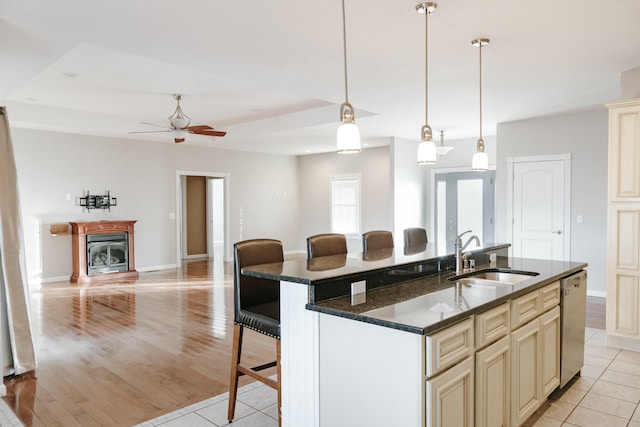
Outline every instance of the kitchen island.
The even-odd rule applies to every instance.
[[[511,372],[510,361],[535,364],[534,374],[557,376],[559,369],[559,310],[558,280],[587,266],[583,263],[508,258],[508,245],[486,244],[472,252],[478,271],[489,268],[523,271],[537,274],[510,286],[464,286],[454,279],[455,258],[449,253],[439,254],[435,244],[428,244],[424,251],[384,250],[364,254],[342,255],[243,268],[243,273],[281,281],[282,419],[284,426],[394,425],[413,426],[433,425],[442,420],[459,425],[472,425],[475,417],[484,416],[476,401],[487,392],[495,394],[496,382],[481,380],[493,389],[476,390],[478,373],[474,361],[477,355],[493,360],[482,352],[500,345],[501,362],[486,365],[486,374],[502,381],[501,394],[511,394],[512,380],[498,376],[497,368],[506,375]],[[536,399],[527,399],[522,410],[509,410],[510,406],[495,399],[482,403],[493,414],[497,403],[499,411],[513,426],[539,405],[557,385],[556,379],[547,381],[543,391],[543,378],[531,378],[529,366],[520,379],[525,391],[531,386]],[[351,283],[366,282],[364,302],[355,305],[364,295],[351,296]],[[543,365],[544,357],[538,354],[546,348],[554,353],[552,366]],[[528,328],[521,338],[510,331],[523,329]],[[478,343],[475,337],[480,330],[486,340]],[[512,343],[520,347],[511,352]],[[518,353],[519,360],[509,356]],[[490,335],[500,330],[503,335]],[[510,313],[515,306],[518,314]]]

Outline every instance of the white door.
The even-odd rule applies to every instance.
[[[569,246],[570,160],[566,159],[530,161],[517,161],[512,164],[513,176],[512,199],[512,249],[514,257],[558,260],[569,260]]]

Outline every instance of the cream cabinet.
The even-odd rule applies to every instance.
[[[457,426],[498,427],[517,427],[527,420],[559,383],[559,281],[541,288],[460,321],[426,336],[321,313],[319,319],[319,426],[388,425],[439,427]]]
[[[541,346],[542,372],[542,394],[544,398],[548,397],[560,384],[560,310],[557,305],[554,309],[540,316]]]
[[[474,327],[473,316],[445,329],[425,337],[425,349],[426,381],[425,385],[426,399],[426,427],[466,426],[473,427],[474,401],[474,368],[473,357],[475,348],[474,341]]]
[[[518,426],[528,419],[542,403],[542,396],[540,384],[542,371],[540,354],[541,350],[540,343],[541,342],[539,320],[536,319],[511,333],[512,374],[512,391],[511,396],[512,426]]]
[[[510,344],[508,335],[504,337],[480,351],[476,352],[476,365],[475,370],[476,376],[475,403],[475,427],[505,427],[509,425],[510,380]]]
[[[450,426],[469,427],[474,426],[474,398],[474,372],[473,357],[468,357],[461,362],[444,372],[426,381],[426,427],[446,427]]]
[[[608,104],[609,114],[608,211],[607,282],[607,341],[609,345],[636,351],[640,351],[640,295],[638,291],[640,272],[640,99],[636,99]]]
[[[539,408],[549,395],[560,384],[560,335],[559,282],[556,282],[511,301],[512,321],[517,327],[512,329],[510,336],[511,366],[511,417],[511,425],[515,427],[521,425]],[[523,318],[529,321],[523,325]]]
[[[607,330],[608,344],[633,350],[640,350],[640,323],[639,319],[640,297],[638,290],[640,271],[640,168],[640,99],[609,104],[609,150],[608,191],[608,230],[607,267]]]

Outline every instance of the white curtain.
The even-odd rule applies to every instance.
[[[21,220],[16,167],[13,152],[8,119],[5,107],[0,107],[0,288],[2,296],[0,325],[2,326],[2,335],[6,336],[10,351],[1,352],[10,355],[11,360],[3,360],[3,376],[11,374],[20,374],[36,369],[36,360],[33,339],[30,326],[29,296],[24,255],[23,232]]]

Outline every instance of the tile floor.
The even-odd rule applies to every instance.
[[[619,426],[640,427],[640,353],[610,348],[605,345],[605,334],[603,330],[587,328],[585,336],[585,364],[581,376],[559,397],[550,399],[525,425],[539,427],[577,426],[586,427],[615,427]],[[259,383],[253,383],[239,389],[236,417],[232,427],[277,427],[277,399],[275,391]],[[175,427],[179,426],[200,427],[224,426],[228,425],[226,418],[228,398],[226,393],[202,402],[141,424],[137,427]]]
[[[563,393],[558,397],[553,396],[524,426],[543,427],[569,427],[573,426],[588,427],[615,427],[619,426],[640,427],[640,353],[606,347],[604,330],[587,328],[585,336],[585,364],[581,376]],[[277,427],[277,398],[275,390],[271,389],[260,383],[254,382],[239,389],[236,417],[232,427]],[[224,393],[201,402],[140,424],[136,427],[217,427],[229,425],[226,418],[228,399],[228,394]],[[0,398],[0,426],[23,426],[13,414],[4,401]]]

